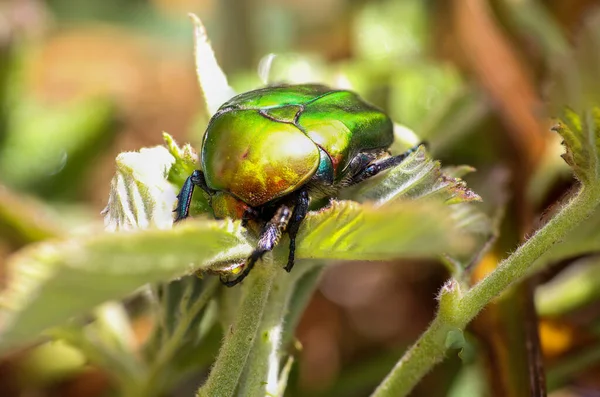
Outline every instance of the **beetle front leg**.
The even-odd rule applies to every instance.
[[[422,142],[417,145],[409,149],[403,153],[395,156],[388,157],[374,161],[361,170],[350,178],[348,182],[348,186],[356,184],[361,182],[378,174],[383,171],[400,164],[411,154],[417,150],[422,145],[427,146],[426,142]]]
[[[298,194],[292,215],[287,229],[290,240],[288,261],[285,270],[290,273],[294,265],[296,242],[296,238],[300,225],[305,218],[308,212],[309,202],[309,198],[307,190],[303,189]]]
[[[175,222],[177,222],[189,216],[189,208],[191,203],[194,187],[197,186],[204,190],[207,194],[211,195],[215,192],[207,186],[203,172],[199,170],[195,170],[186,180],[177,196],[178,202],[176,209],[173,211],[177,214]]]
[[[242,225],[243,227],[247,227],[249,221],[258,219],[259,216],[259,212],[255,209],[251,207],[248,207],[244,212],[242,216]]]
[[[281,205],[278,209],[275,214],[269,222],[267,222],[260,234],[257,246],[246,261],[245,267],[241,274],[233,280],[227,280],[221,277],[221,282],[228,287],[231,287],[236,285],[246,278],[258,260],[266,253],[271,251],[275,248],[288,224],[292,213],[289,207],[285,205]]]

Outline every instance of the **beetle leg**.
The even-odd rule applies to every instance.
[[[377,160],[369,164],[349,179],[348,186],[356,184],[376,175],[383,171],[393,167],[399,164],[407,158],[411,154],[417,150],[422,145],[427,146],[427,143],[422,142],[401,154]]]
[[[273,250],[279,241],[283,232],[286,228],[290,219],[292,212],[288,206],[283,205],[278,208],[275,214],[269,222],[267,222],[260,234],[257,246],[246,261],[245,268],[239,276],[232,280],[227,280],[221,277],[221,282],[228,287],[231,287],[241,282],[250,272],[256,263],[264,254]]]
[[[287,231],[290,239],[288,262],[284,269],[288,272],[291,271],[294,265],[294,261],[296,244],[296,236],[302,222],[308,213],[309,201],[308,193],[306,189],[302,189],[297,196],[296,201],[290,222],[289,222]]]
[[[202,188],[207,194],[211,195],[215,192],[207,186],[203,172],[199,170],[195,170],[186,180],[177,196],[178,202],[176,209],[174,211],[177,215],[175,221],[176,222],[186,218],[189,214],[189,208],[191,203],[193,191],[195,186]]]
[[[251,207],[248,207],[244,212],[242,218],[242,225],[243,227],[247,227],[249,221],[257,219],[259,216],[259,212],[255,209]]]

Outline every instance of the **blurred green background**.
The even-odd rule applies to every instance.
[[[502,235],[492,251],[474,265],[474,281],[485,274],[543,220],[554,202],[566,193],[574,181],[560,158],[559,138],[550,131],[552,114],[547,105],[554,63],[574,44],[582,27],[600,23],[600,2],[588,0],[211,0],[5,0],[0,3],[0,275],[5,275],[4,258],[27,244],[80,231],[101,222],[100,210],[106,205],[116,154],[162,143],[162,130],[171,133],[178,141],[199,144],[207,119],[194,71],[190,12],[197,13],[206,25],[217,57],[235,89],[241,92],[271,82],[322,82],[354,89],[429,142],[434,155],[446,164],[470,164],[479,170],[466,180],[484,199],[482,206],[493,216],[505,204],[504,218],[497,218]],[[414,396],[532,396],[546,374],[551,396],[587,396],[600,394],[600,309],[595,284],[573,298],[569,293],[581,286],[580,280],[599,279],[600,263],[595,256],[559,263],[550,271],[518,286],[479,316],[469,329],[470,349],[454,355],[421,382]],[[407,347],[423,331],[434,314],[436,293],[447,276],[442,266],[423,262],[398,264],[380,263],[343,265],[326,274],[298,329],[299,353],[288,390],[289,396],[365,396],[378,384]],[[0,361],[0,396],[102,396],[109,388],[107,377],[67,348],[49,354],[36,348],[16,353]],[[151,324],[142,315],[135,324],[140,342],[148,335]],[[189,395],[200,378],[195,378],[172,395]],[[590,58],[600,57],[592,48]]]

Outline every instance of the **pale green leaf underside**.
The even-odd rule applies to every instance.
[[[251,248],[243,237],[240,222],[223,221],[195,220],[168,231],[155,229],[116,233],[101,233],[93,237],[79,238],[57,243],[45,243],[33,246],[12,257],[8,265],[10,274],[9,283],[1,298],[0,324],[4,330],[0,335],[0,345],[6,348],[15,343],[30,339],[46,328],[60,324],[73,316],[83,314],[104,301],[123,297],[147,283],[163,281],[191,273],[203,264],[222,262],[243,257],[249,253]]]
[[[332,202],[330,209],[313,213],[305,220],[299,233],[297,254],[298,258],[357,260],[379,260],[403,257],[433,257],[444,252],[461,252],[468,248],[471,242],[469,235],[458,233],[448,233],[455,228],[455,223],[446,207],[439,203],[430,203],[411,201],[393,203],[384,208],[366,204],[362,205],[350,201]]]
[[[473,202],[481,201],[480,197],[466,186],[466,183],[459,178],[473,171],[473,167],[463,166],[441,168],[440,162],[433,160],[424,148],[420,148],[399,165],[380,175],[364,182],[344,192],[343,197],[360,202],[366,202],[387,206],[400,200],[421,201],[431,201],[437,203],[444,203],[449,206],[445,212],[450,212],[452,217],[455,222],[454,227],[464,231],[484,236],[490,236],[492,228],[489,218],[475,206],[469,204]]]
[[[449,204],[473,201],[482,201],[479,196],[465,186],[467,185],[457,177],[467,172],[471,168],[459,167],[452,168],[447,173],[442,171],[440,163],[431,159],[424,148],[420,148],[400,164],[382,175],[362,182],[353,189],[349,189],[345,196],[360,202],[370,201],[379,204],[389,203],[399,199],[431,199]]]
[[[105,226],[108,231],[142,229],[152,226],[163,229],[172,227],[172,209],[175,202],[175,189],[167,180],[167,176],[175,161],[173,157],[165,147],[159,146],[158,147],[142,149],[138,152],[131,152],[121,153],[116,160],[116,173],[111,182],[111,188],[107,206],[104,211],[105,217]]]
[[[5,328],[0,340],[4,347],[30,339],[46,328],[59,324],[74,316],[82,314],[103,301],[122,297],[148,283],[167,280],[203,269],[219,270],[223,265],[243,261],[253,248],[239,222],[191,219],[170,230],[152,229],[118,233],[103,233],[96,236],[34,246],[13,257],[9,265],[11,273],[9,288],[2,297],[1,322]],[[469,247],[469,238],[459,233],[447,233],[453,226],[452,219],[441,204],[411,202],[397,203],[385,209],[351,202],[337,202],[327,209],[310,214],[300,230],[297,258],[344,259],[359,259],[374,260],[404,257],[431,257],[444,252],[459,252]]]

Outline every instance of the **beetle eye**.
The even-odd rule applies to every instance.
[[[365,169],[365,173],[370,174],[370,175],[373,174],[373,175],[377,173],[378,169],[377,165],[373,164],[371,164]]]

